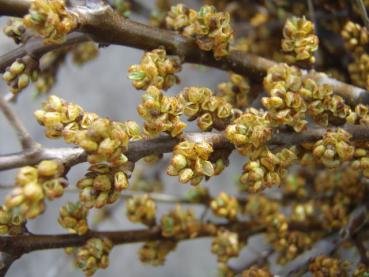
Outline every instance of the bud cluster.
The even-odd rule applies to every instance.
[[[322,139],[318,141],[314,144],[313,153],[314,158],[325,166],[329,168],[336,168],[344,162],[352,159],[354,154],[355,148],[350,141],[351,137],[351,134],[342,129],[338,128],[337,130],[328,130],[324,135]]]
[[[126,203],[126,211],[127,217],[131,222],[136,223],[141,223],[146,225],[151,226],[155,224],[156,210],[156,205],[154,201],[149,197],[146,193],[145,195],[136,195],[129,198]]]
[[[241,248],[238,236],[238,234],[225,229],[222,229],[217,232],[217,236],[213,239],[212,243],[211,248],[212,253],[216,255],[218,259],[218,262],[225,262],[229,260],[230,258],[238,256]]]
[[[128,172],[124,166],[118,167],[112,167],[107,164],[96,164],[89,167],[88,171],[85,178],[79,180],[76,185],[81,190],[79,198],[83,206],[87,208],[101,208],[108,204],[111,204],[118,200],[120,196],[120,192],[128,187],[128,178],[127,176]]]
[[[269,216],[277,213],[280,209],[280,204],[277,202],[269,199],[263,195],[261,194],[253,194],[249,196],[248,195],[247,202],[244,208],[243,213],[249,216],[253,219],[258,220],[263,220],[267,218]]]
[[[242,277],[273,277],[273,275],[268,269],[264,267],[253,266],[248,269],[244,270],[242,273]]]
[[[286,124],[293,127],[296,132],[302,132],[307,126],[306,114],[312,116],[315,122],[324,126],[328,125],[329,114],[342,119],[350,114],[350,107],[346,105],[344,100],[341,96],[333,95],[332,87],[328,85],[318,85],[313,79],[306,79],[302,80],[302,72],[295,67],[291,67],[286,64],[279,64],[270,68],[267,75],[264,79],[264,86],[270,97],[262,97],[262,102],[268,111],[268,115],[273,124],[277,126]]]
[[[170,252],[174,251],[176,247],[176,243],[170,240],[161,240],[157,241],[149,241],[144,244],[139,250],[138,254],[139,254],[140,261],[145,264],[148,264],[154,266],[160,266],[164,264],[167,256]]]
[[[168,89],[177,83],[179,83],[179,78],[174,74],[181,71],[181,64],[178,58],[172,57],[168,57],[166,53],[165,49],[159,48],[145,53],[141,60],[140,64],[132,65],[128,70],[128,77],[132,82],[133,86],[137,89],[141,89],[146,90],[150,86],[154,86],[160,89],[166,90]]]
[[[351,52],[354,56],[359,56],[364,53],[366,52],[366,48],[368,43],[369,43],[369,37],[368,30],[364,27],[358,24],[351,21],[348,21],[344,26],[341,32],[341,35],[343,39],[345,44],[345,48]]]
[[[88,162],[93,163],[108,162],[115,166],[121,166],[127,162],[127,157],[123,154],[127,149],[128,144],[130,140],[135,140],[140,139],[140,130],[138,124],[132,121],[122,122],[111,121],[107,118],[100,118],[97,114],[93,113],[84,112],[80,106],[72,103],[68,103],[56,96],[50,96],[47,102],[43,104],[42,109],[36,111],[35,116],[38,122],[46,128],[45,135],[50,138],[55,138],[63,136],[66,142],[78,145],[88,153]]]
[[[72,48],[72,52],[71,50],[73,62],[78,65],[83,65],[92,60],[96,58],[99,52],[96,43],[92,42],[84,42],[86,43],[81,43]]]
[[[18,18],[11,18],[8,22],[6,26],[3,30],[5,35],[13,39],[16,44],[24,43],[26,39],[25,35],[26,31],[26,30],[23,24],[23,20]]]
[[[74,203],[69,202],[62,207],[61,206],[59,215],[58,222],[63,228],[67,229],[70,233],[74,233],[79,235],[83,235],[87,233],[89,229],[87,221],[88,209],[79,202]]]
[[[35,59],[28,55],[24,56],[24,57],[16,59],[11,65],[12,66],[7,67],[3,75],[4,80],[10,88],[10,90],[14,95],[20,92],[28,86],[30,82],[37,80],[38,76],[38,63]]]
[[[166,214],[161,217],[160,225],[161,229],[162,236],[166,238],[173,238],[177,239],[190,238],[196,237],[199,231],[200,224],[192,210],[188,209],[187,211],[183,211],[178,204],[175,209],[172,209]]]
[[[267,230],[267,237],[273,247],[279,254],[277,261],[280,264],[285,264],[294,259],[300,254],[309,249],[310,249],[313,243],[312,234],[308,234],[303,232],[297,231],[292,231],[288,230],[289,226],[286,216],[279,212],[278,213],[270,215],[266,218]]]
[[[203,87],[188,87],[181,92],[179,97],[184,106],[183,113],[188,117],[190,121],[197,119],[197,124],[199,128],[203,131],[208,131],[214,128],[218,130],[224,130],[231,121],[233,117],[233,112],[232,105],[226,101],[226,99],[220,96],[214,96],[212,91],[210,89]]]
[[[12,224],[19,225],[27,219],[33,219],[42,213],[45,208],[45,199],[53,200],[62,196],[63,195],[65,186],[67,185],[66,180],[59,177],[65,172],[62,164],[55,160],[44,160],[35,167],[31,166],[26,166],[20,169],[16,177],[16,186],[5,199],[4,207],[2,211],[9,214]],[[4,220],[5,223],[8,220]]]
[[[33,30],[41,35],[44,39],[45,43],[59,44],[64,42],[66,35],[72,31],[76,28],[78,23],[76,16],[67,10],[65,5],[64,0],[33,0],[28,14],[24,17],[23,22],[24,26]]]
[[[113,246],[112,242],[107,239],[94,238],[90,238],[86,243],[86,244],[78,249],[75,260],[76,265],[88,276],[92,276],[99,268],[104,269],[108,267],[109,263],[109,254]]]
[[[154,86],[150,86],[147,91],[142,97],[142,102],[137,108],[139,115],[145,120],[144,129],[145,134],[150,137],[154,137],[158,135],[162,132],[167,132],[173,137],[179,136],[187,125],[179,119],[183,111],[183,105],[180,100],[176,97],[165,96],[158,88]]]
[[[210,206],[214,214],[220,217],[226,218],[230,220],[235,220],[237,216],[239,206],[236,198],[229,195],[223,192],[221,192],[218,196],[211,201]]]
[[[8,209],[5,205],[1,205],[0,208],[0,234],[4,234],[3,235],[7,234],[12,235],[16,235],[22,233],[23,227],[22,229],[22,224],[24,221],[23,217],[16,215],[12,215],[11,210]]]
[[[232,122],[232,124],[228,125],[225,132],[225,135],[228,140],[235,145],[237,150],[243,155],[247,156],[252,155],[263,147],[269,139],[271,139],[272,134],[272,130],[270,122],[267,117],[267,113],[257,110],[253,108],[249,108],[238,118]]]
[[[343,264],[340,260],[331,257],[323,256],[317,256],[310,262],[309,267],[309,272],[313,274],[313,276],[347,276],[347,273]]]
[[[369,56],[367,52],[367,48],[369,40],[369,37],[367,28],[360,25],[351,21],[348,21],[341,32],[341,35],[344,41],[344,45],[347,51],[349,51],[353,58],[353,62],[348,65],[348,69],[351,81],[354,84],[364,88],[369,88],[369,80],[368,76],[369,70]]]
[[[285,178],[289,167],[297,158],[296,153],[295,147],[289,149],[287,148],[283,149],[275,154],[271,152],[268,148],[264,148],[257,157],[252,159],[245,164],[243,168],[243,173],[240,179],[241,184],[244,186],[246,191],[254,193],[259,192],[274,185],[279,186]]]
[[[308,20],[304,17],[300,18],[296,17],[288,18],[283,29],[283,33],[282,48],[284,52],[288,53],[287,60],[289,60],[293,63],[300,61],[306,61],[309,63],[314,63],[315,61],[314,53],[318,48],[319,40],[314,31],[314,24]]]
[[[218,88],[219,95],[225,98],[227,102],[231,104],[235,108],[243,110],[249,105],[249,98],[248,98],[250,91],[250,86],[249,81],[246,77],[233,73],[231,73],[229,77],[229,82],[219,83]]]
[[[213,164],[209,161],[209,157],[213,150],[212,146],[208,143],[204,142],[197,143],[189,141],[184,141],[175,146],[173,153],[173,156],[167,169],[167,174],[171,176],[179,176],[179,182],[184,183],[191,182],[191,184],[195,186],[199,184],[205,176],[208,177],[214,176],[215,172]]]
[[[216,11],[215,7],[211,6],[203,6],[197,13],[195,10],[189,9],[183,5],[179,4],[171,8],[166,19],[166,28],[181,32],[185,36],[195,38],[197,44],[201,50],[208,51],[213,51],[215,59],[219,59],[229,54],[229,45],[233,38],[233,31],[230,24],[230,17],[229,13]]]

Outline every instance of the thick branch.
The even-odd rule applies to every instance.
[[[43,160],[50,159],[59,159],[68,167],[85,162],[87,157],[85,152],[80,148],[46,148],[39,151],[28,151],[0,156],[0,171],[24,166],[36,164]],[[172,152],[173,148],[179,142],[181,138],[172,138],[168,136],[162,136],[157,138],[132,142],[129,145],[126,154],[130,161],[135,162],[146,156],[151,155],[167,153]],[[298,145],[305,142],[313,142],[319,140],[327,130],[320,128],[316,129],[308,130],[302,133],[284,132],[276,131],[272,138],[268,143],[271,145]],[[197,142],[201,141],[205,141],[212,144],[215,150],[226,149],[233,149],[233,145],[229,143],[223,133],[187,133],[182,136],[182,139],[186,139]],[[369,128],[364,126],[346,126],[344,129],[352,134],[352,141],[365,141],[369,140]]]

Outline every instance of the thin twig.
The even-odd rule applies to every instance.
[[[368,31],[369,29],[369,19],[368,14],[366,8],[366,7],[363,0],[356,0],[357,5],[359,9],[361,18],[364,24],[367,29]]]
[[[30,151],[38,149],[40,147],[39,144],[34,141],[29,133],[17,115],[8,102],[1,97],[0,98],[0,108],[10,124],[16,132],[18,138],[20,142],[23,149],[24,150]]]

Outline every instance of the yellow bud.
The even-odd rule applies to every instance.
[[[179,173],[179,181],[182,183],[186,183],[190,181],[194,174],[193,170],[190,169],[190,168],[186,168],[182,170]]]

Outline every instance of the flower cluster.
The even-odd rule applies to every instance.
[[[182,102],[184,106],[183,113],[188,117],[190,121],[197,119],[197,124],[199,128],[203,131],[207,131],[214,128],[218,130],[224,130],[226,126],[230,123],[233,117],[233,112],[232,105],[227,102],[225,98],[218,96],[214,96],[212,91],[210,89],[203,87],[188,87],[181,92],[179,97]]]
[[[266,268],[260,268],[256,266],[253,266],[248,269],[247,269],[242,272],[242,277],[273,277],[272,273]]]
[[[170,240],[161,240],[159,241],[150,241],[145,243],[139,250],[139,257],[141,262],[147,264],[149,264],[153,266],[159,266],[164,264],[167,256],[170,252],[174,251],[176,247],[176,243]]]
[[[272,130],[270,122],[268,119],[267,113],[251,108],[245,111],[241,116],[232,122],[232,124],[228,125],[225,132],[225,135],[228,140],[235,145],[237,150],[243,155],[253,155],[261,149],[272,136]]]
[[[224,97],[228,103],[232,104],[232,107],[237,108],[242,110],[246,108],[249,104],[249,100],[250,86],[248,79],[240,75],[233,73],[231,73],[229,77],[229,82],[225,82],[218,85],[219,96]]]
[[[229,45],[233,38],[233,31],[230,25],[230,14],[216,11],[215,7],[211,6],[203,6],[198,12],[187,8],[181,4],[178,5],[172,7],[166,18],[166,24],[167,28],[181,32],[183,35],[195,38],[196,42],[200,49],[207,51],[213,51],[215,59],[219,59],[229,54]]]
[[[99,268],[104,269],[108,267],[109,263],[109,254],[113,246],[112,242],[107,239],[94,238],[90,238],[84,246],[79,248],[77,252],[75,261],[77,266],[88,276],[92,276]]]
[[[303,198],[307,196],[308,192],[306,188],[306,180],[302,176],[294,174],[289,174],[286,179],[282,187],[283,193],[286,196],[299,198]]]
[[[146,89],[150,86],[154,86],[160,89],[166,90],[174,85],[179,82],[179,78],[174,74],[181,71],[181,64],[178,58],[172,57],[168,57],[166,53],[165,49],[159,48],[145,53],[141,60],[140,64],[130,66],[128,73],[128,78],[132,80],[133,86],[137,89]]]
[[[93,42],[84,42],[86,43],[81,43],[72,48],[72,52],[71,50],[73,62],[78,65],[83,65],[92,60],[96,58],[98,54],[98,49],[97,45]]]
[[[303,232],[297,231],[289,231],[289,225],[287,219],[285,215],[279,212],[276,213],[270,215],[266,218],[267,230],[267,237],[273,247],[279,254],[277,261],[280,264],[285,264],[290,261],[296,258],[300,254],[312,247],[313,241],[311,235]]]
[[[229,260],[230,258],[238,256],[240,251],[240,244],[237,233],[231,232],[225,229],[222,229],[218,231],[217,235],[212,242],[211,249],[212,253],[213,253],[218,256],[218,261],[221,262],[225,262]]]
[[[369,126],[369,107],[363,104],[359,104],[357,105],[356,105],[354,110],[350,111],[349,115],[346,118],[346,119],[349,124],[356,125]]]
[[[149,197],[150,196],[146,194],[144,195],[139,195],[133,196],[127,200],[126,205],[126,211],[127,217],[131,222],[136,223],[141,223],[146,225],[151,226],[155,224],[156,209],[156,205],[154,201]]]
[[[260,153],[257,157],[252,159],[245,164],[243,168],[243,173],[240,179],[241,184],[243,185],[246,191],[255,193],[263,190],[274,185],[279,186],[286,176],[288,167],[294,162],[297,158],[294,147],[289,149],[287,148],[283,149],[275,154],[266,148],[262,151]]]
[[[10,88],[10,90],[13,94],[17,94],[27,87],[30,83],[36,80],[38,76],[38,63],[35,59],[28,55],[21,58],[19,58],[14,62],[13,62],[11,66],[7,67],[3,75],[4,80]]]
[[[223,192],[211,201],[210,206],[214,214],[220,217],[223,217],[232,220],[236,219],[238,211],[238,207],[239,207],[237,199]]]
[[[331,257],[323,256],[318,256],[312,260],[309,265],[309,272],[310,272],[315,276],[347,276],[347,273],[343,264],[340,260]]]
[[[183,111],[183,106],[177,97],[165,96],[158,88],[154,86],[150,86],[147,91],[142,97],[142,102],[137,108],[139,115],[145,120],[144,131],[149,137],[154,137],[158,135],[162,132],[167,132],[173,137],[179,136],[187,125],[179,119]]]
[[[85,178],[81,179],[77,182],[77,186],[80,190],[80,200],[85,207],[90,208],[94,207],[101,208],[106,205],[114,203],[120,196],[120,192],[128,187],[128,170],[124,166],[118,167],[112,167],[106,164],[96,164],[89,167]]]
[[[366,52],[358,57],[355,57],[354,61],[348,65],[348,70],[350,74],[350,78],[352,82],[352,83],[364,88],[369,88],[369,80],[368,76],[369,72],[369,56]]]
[[[367,28],[360,25],[351,21],[348,21],[343,28],[341,32],[341,35],[344,41],[344,45],[346,49],[350,54],[352,56],[353,60],[348,66],[349,75],[352,82],[354,84],[364,88],[369,88],[369,81],[368,77],[369,67],[369,57],[367,47],[369,41],[369,37]]]
[[[12,215],[10,210],[4,205],[0,205],[0,234],[5,234],[16,235],[22,233],[23,228],[22,225],[24,221],[23,217],[18,216],[16,215]]]
[[[64,0],[36,0],[31,3],[31,7],[28,14],[24,17],[23,23],[26,28],[30,28],[38,33],[43,37],[45,43],[51,43],[58,44],[62,43],[65,39],[67,34],[77,27],[78,22],[76,17],[66,9],[65,5]]]
[[[36,111],[35,116],[38,122],[46,128],[45,135],[50,138],[57,138],[63,136],[66,142],[78,145],[88,153],[88,161],[91,163],[108,162],[115,166],[121,166],[127,162],[127,157],[122,153],[126,150],[130,140],[136,140],[140,138],[140,128],[134,121],[120,122],[112,121],[107,118],[100,118],[97,114],[85,112],[80,106],[72,103],[68,103],[56,96],[50,96],[47,102],[43,104],[42,109]]]
[[[192,182],[190,183],[195,186],[199,184],[205,176],[210,177],[214,175],[214,167],[212,163],[208,160],[210,155],[214,151],[211,145],[205,142],[201,142],[197,143],[189,141],[183,141],[174,147],[173,156],[167,170],[167,174],[171,176],[179,176],[179,181],[182,183]]]
[[[75,233],[79,235],[83,235],[87,233],[89,229],[87,221],[88,209],[79,202],[74,203],[68,202],[67,204],[60,208],[60,212],[58,220],[59,224],[70,232]]]
[[[332,130],[328,130],[324,135],[322,139],[318,141],[314,144],[313,153],[314,158],[319,162],[329,168],[333,168],[337,167],[343,163],[344,161],[348,161],[352,159],[354,154],[355,148],[350,142],[351,134],[342,129],[338,128],[336,131]]]
[[[27,219],[33,219],[42,213],[45,208],[45,199],[47,198],[51,200],[61,197],[67,184],[66,180],[60,177],[65,172],[62,164],[55,160],[44,160],[35,167],[31,166],[27,166],[20,169],[16,177],[16,186],[6,198],[2,211],[5,215],[6,212],[10,221],[4,219],[4,225],[19,225]]]
[[[368,30],[360,25],[351,21],[348,21],[344,26],[341,32],[341,35],[344,40],[345,46],[345,48],[349,50],[353,54],[358,56],[364,53],[366,47],[369,42],[369,39]]]
[[[253,194],[248,197],[246,205],[245,205],[243,213],[249,216],[253,219],[262,220],[266,218],[271,215],[275,214],[279,211],[280,207],[279,203],[275,201],[268,199],[267,197],[260,194]]]
[[[284,52],[288,53],[287,58],[289,60],[293,63],[300,61],[306,61],[310,63],[314,63],[315,61],[314,53],[318,48],[319,40],[314,31],[314,24],[308,20],[304,17],[300,18],[296,17],[292,17],[286,21],[283,29],[283,33],[282,48]]]
[[[263,105],[268,111],[268,115],[273,123],[276,125],[282,125],[284,124],[292,126],[296,132],[300,132],[307,126],[307,121],[304,119],[307,108],[306,104],[302,96],[298,92],[301,87],[302,82],[301,78],[302,74],[297,68],[288,66],[287,64],[280,64],[270,68],[267,75],[264,79],[264,86],[270,97],[264,97],[262,100]]]
[[[26,38],[25,37],[26,30],[23,24],[23,20],[18,18],[11,18],[8,22],[7,26],[3,30],[5,35],[13,39],[16,44],[22,43],[25,42]]]
[[[163,237],[168,238],[173,238],[178,239],[191,237],[196,237],[199,231],[200,224],[192,210],[183,211],[178,204],[175,209],[170,210],[168,214],[163,215],[160,222],[161,232]]]
[[[329,117],[331,115],[338,118],[344,119],[350,114],[350,108],[341,96],[333,95],[332,87],[328,85],[319,85],[313,80],[308,78],[303,80],[301,71],[294,67],[291,67],[286,64],[279,64],[270,68],[267,75],[264,80],[264,86],[270,97],[262,97],[262,102],[268,111],[268,115],[273,124],[277,126],[286,124],[293,127],[296,132],[302,132],[307,126],[306,114],[312,116],[315,122],[323,126],[327,126]]]

